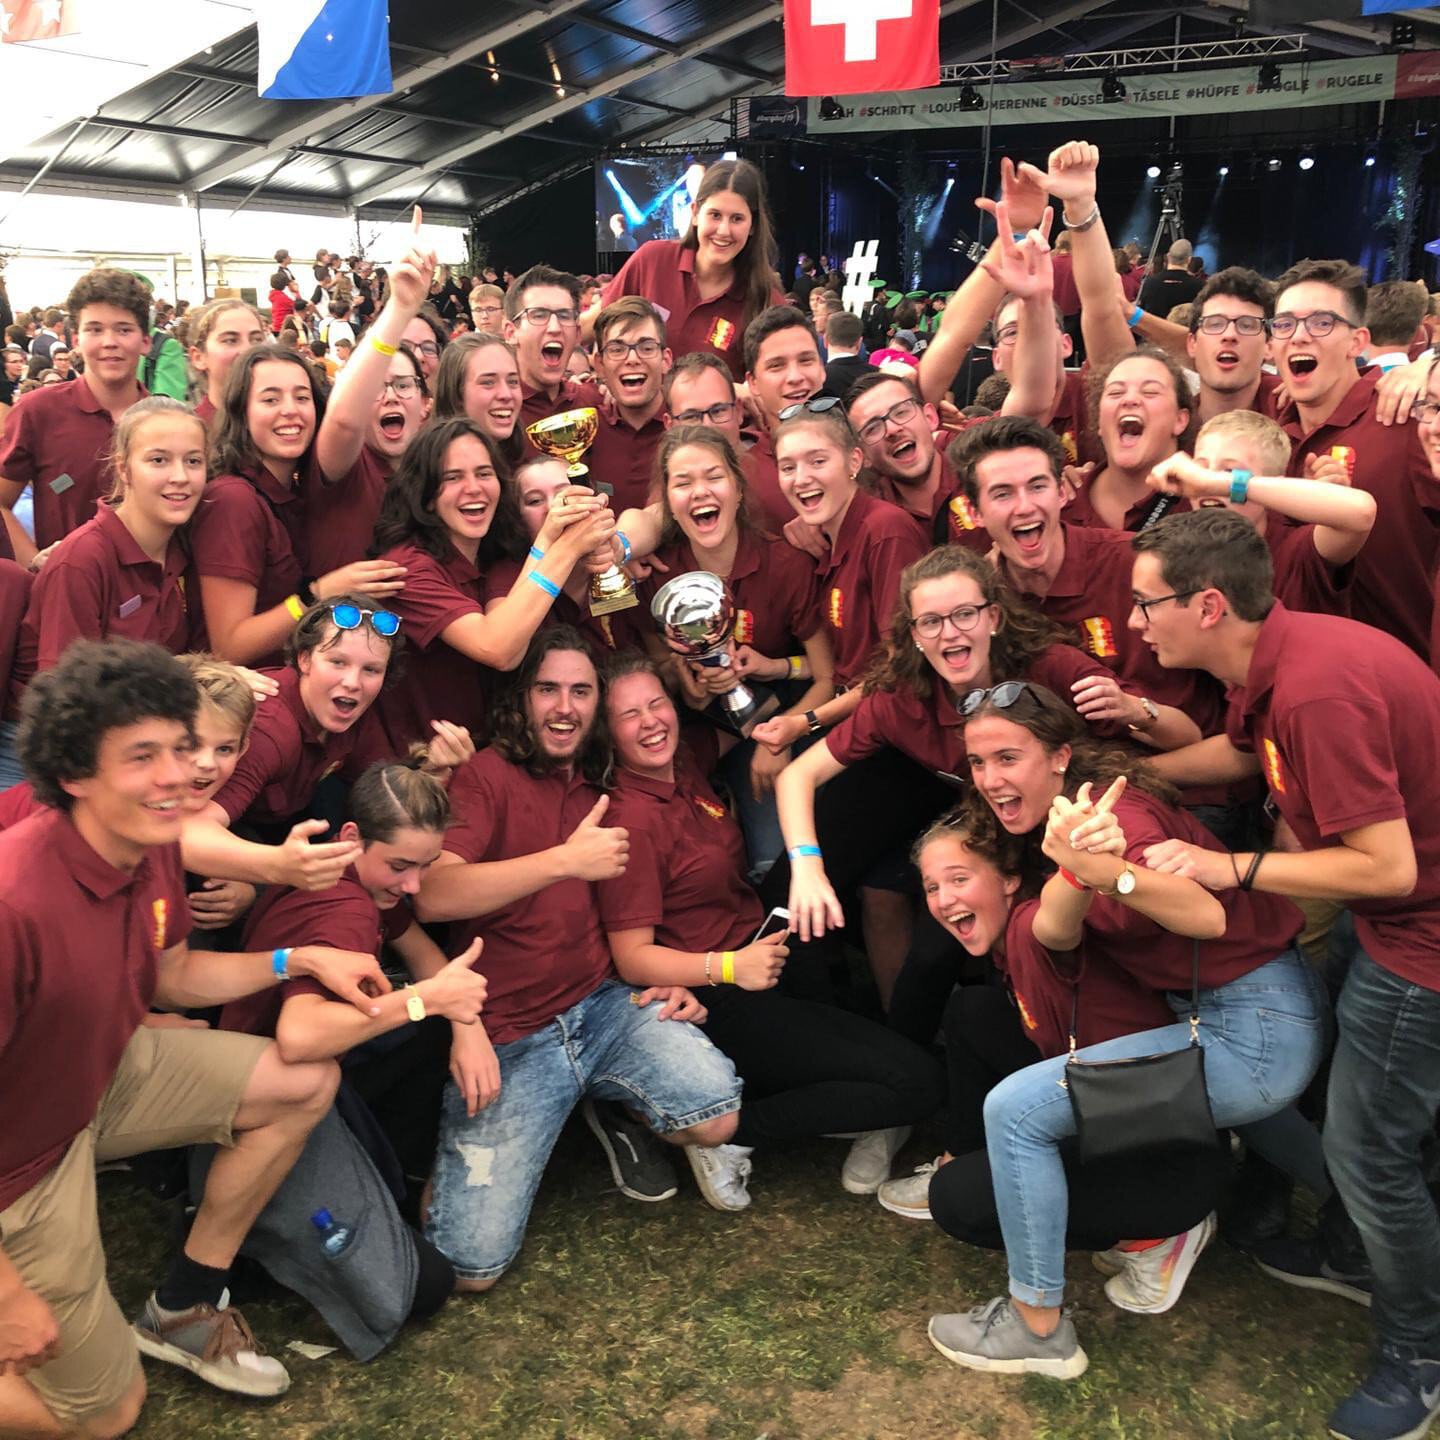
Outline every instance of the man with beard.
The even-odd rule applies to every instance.
[[[674,1145],[718,1146],[734,1135],[741,1096],[732,1065],[687,1020],[705,1014],[695,997],[681,987],[638,991],[616,980],[591,882],[623,875],[629,850],[626,830],[603,825],[611,760],[596,669],[584,639],[570,627],[556,626],[537,634],[511,688],[492,713],[494,741],[457,772],[450,789],[454,817],[441,856],[425,879],[416,907],[423,921],[456,921],[456,938],[485,937],[481,969],[490,984],[484,1027],[494,1047],[494,1067],[474,1095],[447,1086],[427,1235],[453,1262],[462,1291],[487,1291],[514,1262],[546,1162],[569,1114],[581,1100],[607,1103],[586,1113],[607,1151],[617,1183],[631,1198],[661,1200],[674,1193],[674,1179],[640,1163],[655,1132]]]

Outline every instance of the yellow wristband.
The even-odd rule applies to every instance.
[[[290,594],[283,603],[292,619],[298,622],[304,617],[306,606],[297,594]]]
[[[398,346],[387,344],[373,334],[369,337],[371,346],[378,352],[388,357],[396,354],[398,350]]]
[[[724,951],[721,955],[721,984],[735,984],[734,964],[736,951]]]
[[[805,657],[801,656],[788,656],[789,678],[794,679],[802,679],[805,663]]]

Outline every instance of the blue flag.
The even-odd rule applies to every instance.
[[[389,52],[387,0],[255,0],[259,58],[257,86],[261,98],[307,100],[387,94],[393,90]]]

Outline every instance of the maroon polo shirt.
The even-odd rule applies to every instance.
[[[453,648],[440,637],[449,625],[468,614],[483,614],[487,598],[485,576],[451,545],[441,560],[411,543],[390,547],[380,558],[407,566],[405,588],[385,603],[401,617],[405,641],[404,672],[399,681],[382,691],[375,707],[390,743],[399,754],[414,740],[430,740],[433,720],[444,719],[464,726],[478,737],[484,725],[487,668]]]
[[[1440,512],[1440,489],[1433,480],[1416,424],[1381,426],[1375,416],[1375,389],[1379,376],[1373,373],[1358,377],[1327,422],[1305,436],[1296,406],[1292,401],[1276,417],[1294,444],[1289,475],[1304,476],[1306,459],[1312,454],[1327,455],[1334,446],[1347,446],[1355,453],[1351,484],[1372,494],[1377,502],[1375,523],[1366,544],[1356,558],[1350,598],[1354,619],[1390,633],[1428,660],[1433,604],[1432,585],[1437,558],[1436,512]]]
[[[1326,562],[1314,545],[1314,524],[1288,525],[1273,517],[1266,528],[1264,537],[1270,550],[1274,571],[1273,592],[1290,610],[1350,617],[1350,585],[1354,570],[1354,561],[1338,567]]]
[[[677,358],[692,353],[714,354],[724,361],[737,381],[744,377],[743,337],[746,302],[743,283],[737,279],[730,289],[712,300],[702,302],[694,272],[696,252],[677,241],[647,241],[633,253],[601,293],[602,306],[628,295],[642,296],[655,305],[664,320],[667,345]],[[773,289],[768,303],[772,306],[784,303],[781,291]]]
[[[484,1021],[492,1043],[504,1044],[537,1031],[594,991],[612,972],[592,885],[573,879],[557,883],[481,917],[454,925],[454,940],[459,947],[482,935],[485,946],[474,968],[487,977],[488,989]],[[468,864],[524,857],[563,844],[598,801],[600,792],[577,776],[532,774],[526,767],[508,762],[492,747],[479,752],[455,773],[449,788],[453,819],[443,847]]]
[[[270,887],[261,894],[246,919],[240,950],[247,952],[273,951],[278,948],[318,945],[380,957],[383,946],[400,938],[415,922],[408,899],[388,909],[381,909],[358,879],[352,865],[332,888],[324,891],[305,891],[282,886]],[[310,977],[300,977],[223,1006],[218,1027],[273,1038],[283,1002],[295,994],[315,994],[334,999],[333,993]]]
[[[1117,899],[1096,896],[1085,922],[1085,952],[1103,956],[1144,986],[1163,991],[1188,992],[1191,986],[1192,940],[1168,930]],[[1290,901],[1281,896],[1233,888],[1215,893],[1226,913],[1226,930],[1220,938],[1203,940],[1200,949],[1200,987],[1217,987],[1261,967],[1286,949],[1300,931],[1303,917]],[[1126,858],[1137,871],[1144,868],[1144,850],[1168,838],[1211,850],[1222,848],[1208,830],[1183,809],[1171,807],[1132,786],[1114,806],[1126,840]]]
[[[555,399],[549,398],[543,390],[532,390],[522,383],[522,404],[517,430],[528,453],[540,453],[524,432],[526,427],[539,420],[576,408],[601,408],[603,398],[597,386],[592,383],[565,379],[560,385]],[[588,450],[581,463],[589,464]],[[592,483],[596,477],[592,475],[587,483]]]
[[[231,777],[212,799],[224,809],[232,824],[243,817],[253,821],[282,823],[306,809],[320,780],[337,771],[353,779],[370,763],[393,754],[372,711],[360,717],[350,729],[338,735],[321,729],[308,714],[299,693],[300,674],[291,667],[261,671],[279,684],[279,692],[258,706],[248,746]]]
[[[1039,898],[1020,902],[1011,911],[1006,930],[1004,953],[991,953],[1014,998],[1025,1035],[1046,1059],[1067,1053],[1072,1014],[1075,1019],[1078,1045],[1083,1047],[1172,1024],[1175,1018],[1162,992],[1141,983],[1083,940],[1079,951],[1057,957],[1040,945],[1032,931],[1040,905]]]
[[[31,784],[27,780],[0,792],[0,833],[10,828],[37,812],[46,808],[35,797]]]
[[[96,515],[64,539],[37,575],[19,634],[6,714],[14,718],[25,686],[37,671],[53,668],[72,640],[122,638],[156,643],[175,654],[205,646],[204,629],[195,580],[183,542],[177,536],[168,546],[163,566],[149,559],[111,506],[101,504]]]
[[[814,565],[810,557],[781,540],[753,530],[741,530],[739,535],[735,558],[726,582],[737,608],[734,635],[737,644],[747,644],[766,657],[777,659],[800,653],[803,641],[813,636],[820,626]],[[656,591],[673,577],[707,568],[697,559],[687,538],[660,548],[656,555],[668,571],[651,575],[641,584],[642,608],[647,615]]]
[[[647,602],[642,596],[637,605],[599,616],[591,615],[587,593],[584,603],[577,603],[563,588],[541,622],[541,629],[563,624],[579,630],[598,654],[630,648],[645,649],[645,636],[653,632]],[[486,609],[509,593],[530,562],[502,560],[488,567],[484,579]]]
[[[128,1043],[155,996],[158,957],[185,939],[191,924],[178,843],[155,848],[129,873],[114,868],[85,842],[65,812],[45,809],[0,835],[0,1093],[9,1098],[0,1130],[0,1211],[27,1192],[55,1166],[76,1134],[90,1123]]]
[[[1259,383],[1252,408],[1258,413],[1272,419],[1277,418],[1278,402],[1278,393],[1283,386],[1278,374],[1262,369],[1259,379]]]
[[[742,457],[742,469],[745,477],[747,501],[752,517],[775,535],[781,535],[785,525],[795,518],[797,513],[781,491],[778,473],[778,464],[771,435],[764,431]]]
[[[1149,492],[1126,509],[1121,529],[1128,533],[1134,533],[1146,528],[1153,514],[1157,520],[1166,516],[1189,511],[1192,507],[1188,499],[1159,495]],[[1063,518],[1071,524],[1100,529],[1111,529],[1095,508],[1091,498],[1091,480],[1080,485],[1063,510]]]
[[[1410,830],[1419,872],[1415,890],[1406,897],[1348,900],[1363,947],[1381,967],[1427,989],[1440,990],[1440,680],[1397,640],[1351,620],[1296,613],[1277,602],[1262,623],[1244,686],[1232,691],[1227,733],[1238,747],[1255,752],[1275,804],[1307,850],[1341,843],[1341,833],[1389,820],[1404,819]]]
[[[611,507],[618,517],[626,508],[643,508],[649,501],[654,484],[655,456],[665,432],[663,407],[639,428],[633,427],[613,400],[608,399],[598,406],[599,418],[596,437],[584,460],[590,467],[590,483],[609,485],[613,491]]]
[[[607,933],[653,927],[655,944],[690,953],[739,949],[751,941],[765,914],[755,892],[745,881],[746,860],[742,832],[707,783],[693,757],[683,746],[677,755],[673,782],[619,768],[608,821],[629,831],[630,856],[623,876],[597,884],[601,921]]]
[[[828,562],[822,561],[819,571],[819,595],[822,623],[829,632],[834,655],[836,684],[847,687],[860,681],[875,649],[887,640],[903,569],[927,551],[913,523],[901,509],[857,489],[834,541]]]
[[[0,475],[11,482],[33,486],[35,539],[38,549],[48,547],[93,517],[97,502],[111,490],[109,459],[115,425],[110,414],[100,403],[82,375],[76,383],[44,386],[17,399],[8,416],[0,443]],[[137,395],[143,398],[147,392],[141,386]]]
[[[367,444],[362,447],[357,461],[347,474],[331,482],[321,475],[318,465],[310,467],[302,486],[308,553],[306,573],[317,578],[368,556],[389,475],[389,463]]]
[[[206,394],[193,407],[196,415],[208,428],[217,412],[217,408],[210,400]]]
[[[27,608],[33,577],[27,570],[11,559],[0,559],[0,693],[8,696],[22,621]]]
[[[1095,463],[1104,465],[1105,460],[1103,448],[1091,424],[1086,383],[1089,369],[1064,371],[1060,398],[1048,426],[1060,438],[1071,464]]]
[[[898,483],[894,478],[871,470],[875,495],[900,508],[914,520],[927,544],[955,543],[983,554],[988,552],[992,544],[988,533],[961,491],[960,484],[941,447],[943,434],[937,440],[938,481],[935,490],[923,507],[917,509],[913,503],[918,497],[917,489]]]

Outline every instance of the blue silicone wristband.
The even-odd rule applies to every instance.
[[[529,549],[529,556],[538,562],[544,559],[545,552],[533,544]]]
[[[531,570],[527,578],[553,598],[558,598],[561,592],[559,586],[537,571]]]
[[[280,980],[289,980],[288,961],[294,947],[290,948],[277,948],[273,950],[271,959],[273,972],[276,978]]]
[[[630,541],[624,532],[618,530],[614,532],[615,538],[620,542],[622,553],[622,563],[626,563],[630,560],[633,548]]]
[[[1248,496],[1248,485],[1253,476],[1253,472],[1248,470],[1236,468],[1231,470],[1231,479],[1229,497],[1231,503],[1238,505],[1246,503]]]
[[[812,858],[820,858],[822,854],[819,845],[801,844],[788,848],[787,855],[790,859],[814,857]]]
[[[1139,324],[1145,313],[1142,306],[1137,303],[1134,310],[1127,320],[1128,326],[1133,329]]]

